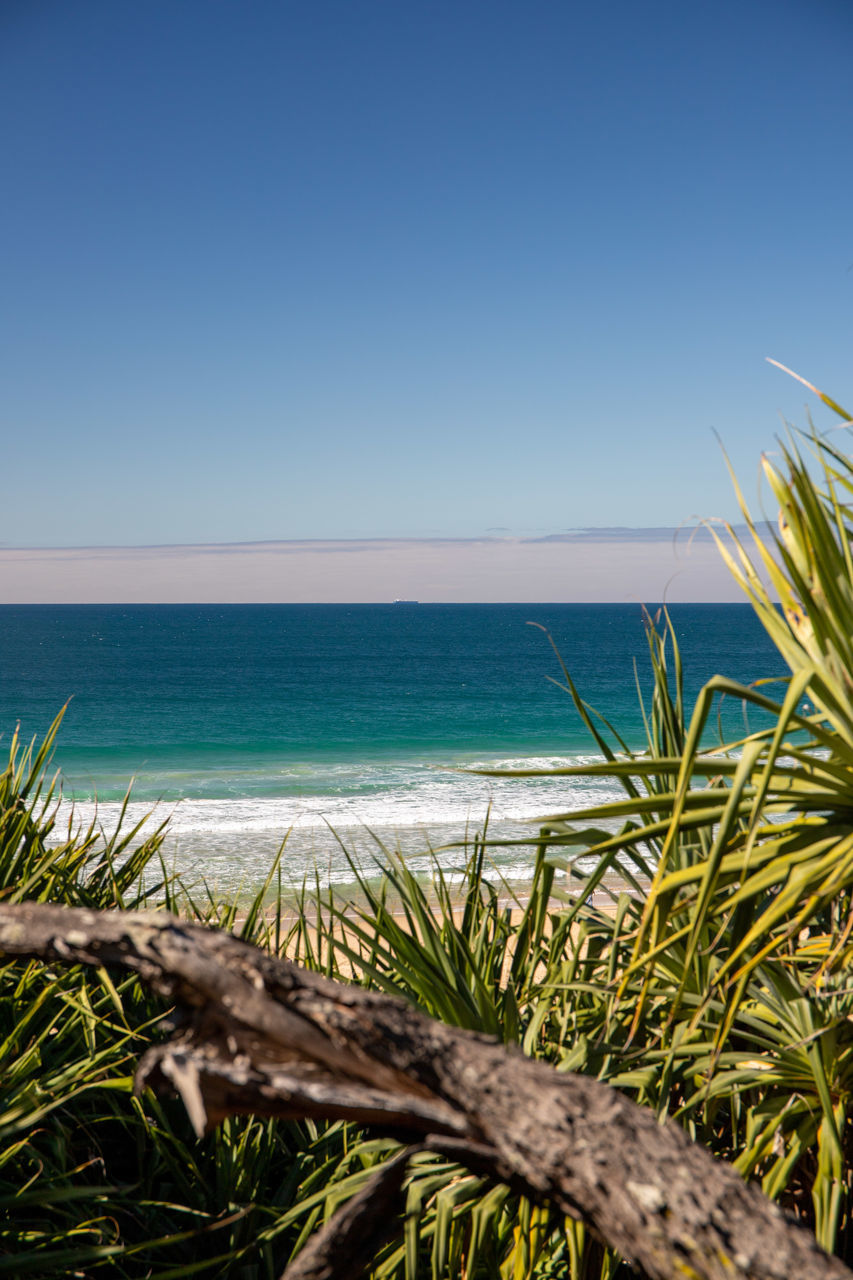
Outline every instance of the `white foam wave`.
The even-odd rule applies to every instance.
[[[169,818],[165,856],[182,875],[203,876],[225,891],[260,881],[285,837],[284,880],[296,885],[320,867],[324,882],[351,883],[353,872],[341,845],[370,865],[379,850],[375,837],[388,847],[400,849],[416,871],[431,869],[429,849],[457,842],[483,828],[488,813],[490,835],[505,839],[531,840],[536,832],[530,821],[546,813],[579,809],[620,795],[613,782],[570,778],[497,778],[410,764],[404,766],[348,767],[348,784],[335,791],[324,776],[322,790],[306,787],[305,793],[184,799],[176,803],[133,801],[127,806],[128,823],[146,821],[147,830]],[[500,874],[511,880],[527,878],[532,864],[532,848],[496,849],[492,856]],[[105,832],[115,828],[121,807],[117,802],[82,802],[75,804],[76,819],[87,824],[95,815]],[[503,767],[556,767],[556,757],[504,763]],[[438,857],[448,872],[465,860],[463,854],[445,849]],[[357,773],[359,786],[354,788],[352,774]]]
[[[127,816],[135,822],[151,812],[161,819],[168,814],[172,833],[182,835],[214,829],[222,833],[309,828],[443,825],[482,821],[489,807],[494,820],[528,821],[546,812],[597,804],[618,793],[612,784],[595,780],[557,779],[500,779],[431,773],[370,794],[244,797],[183,800],[154,806],[144,801],[131,801]],[[78,817],[88,821],[96,811],[102,824],[108,827],[117,819],[121,806],[116,802],[78,802],[75,807]]]

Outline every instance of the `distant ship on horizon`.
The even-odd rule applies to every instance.
[[[410,599],[404,599],[398,598],[393,601],[393,605],[416,605],[420,602],[418,600]]]

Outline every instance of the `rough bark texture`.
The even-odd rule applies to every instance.
[[[124,966],[181,1007],[187,1019],[171,1041],[148,1051],[139,1065],[137,1085],[178,1090],[199,1133],[233,1112],[298,1117],[351,1118],[407,1141],[420,1141],[586,1223],[595,1234],[653,1280],[692,1277],[702,1280],[853,1280],[853,1272],[821,1251],[811,1235],[786,1219],[776,1206],[672,1124],[660,1126],[652,1113],[592,1078],[559,1073],[491,1040],[432,1021],[404,1003],[354,986],[338,985],[220,932],[185,924],[164,913],[98,912],[31,903],[0,907],[0,952],[13,956]],[[334,1254],[347,1258],[355,1239],[379,1242],[399,1199],[405,1153],[393,1167],[377,1173],[373,1193],[345,1207],[286,1273],[290,1280],[335,1276]]]

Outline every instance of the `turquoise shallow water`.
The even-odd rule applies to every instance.
[[[296,882],[317,862],[332,880],[351,874],[328,825],[368,857],[367,827],[415,857],[427,844],[459,837],[467,824],[480,825],[490,802],[496,830],[515,831],[520,821],[597,798],[607,787],[590,783],[488,780],[455,771],[473,764],[517,766],[589,758],[595,749],[567,696],[550,681],[562,673],[542,626],[550,631],[582,695],[638,746],[642,740],[634,667],[646,685],[647,651],[639,605],[0,606],[0,730],[8,736],[18,720],[25,738],[42,733],[65,700],[71,699],[55,756],[67,796],[88,816],[96,797],[108,826],[132,777],[135,817],[158,803],[158,813],[172,813],[170,854],[181,868],[202,871],[224,889],[257,877],[288,830],[286,872]],[[780,661],[746,605],[683,605],[672,608],[690,696],[717,671],[744,681],[782,673]],[[506,874],[523,875],[525,853],[506,854]]]

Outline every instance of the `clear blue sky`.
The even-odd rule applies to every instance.
[[[9,547],[200,543],[284,539],[548,534],[585,526],[673,526],[693,515],[734,514],[713,427],[720,433],[751,495],[761,449],[772,447],[780,413],[804,421],[805,391],[763,362],[771,354],[849,403],[853,288],[853,177],[851,171],[853,8],[847,0],[768,0],[559,2],[287,0],[4,0],[0,7],[2,420],[0,541]]]

